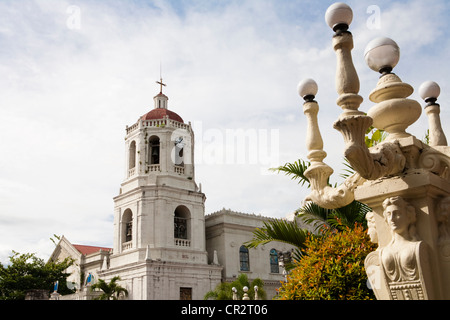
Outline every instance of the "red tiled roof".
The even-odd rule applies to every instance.
[[[80,253],[84,255],[88,255],[94,253],[95,253],[101,250],[106,251],[112,251],[112,248],[100,247],[93,246],[79,245],[73,245]]]
[[[176,113],[167,109],[161,108],[156,108],[141,117],[142,120],[152,120],[163,119],[167,115],[169,119],[184,123],[183,119]]]

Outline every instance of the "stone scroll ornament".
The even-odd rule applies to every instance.
[[[417,216],[415,208],[401,197],[397,196],[388,198],[382,203],[384,219],[391,232],[392,237],[390,243],[374,252],[370,253],[365,260],[365,265],[369,278],[370,284],[375,293],[377,299],[404,300],[424,300],[429,299],[428,294],[429,290],[426,286],[425,278],[429,276],[429,271],[427,247],[425,243],[419,240],[416,231],[416,224]],[[370,223],[373,218],[373,213],[369,213],[367,217],[369,229],[368,231],[372,241],[376,240],[374,224]]]

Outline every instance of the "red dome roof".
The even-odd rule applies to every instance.
[[[162,119],[168,116],[169,119],[184,123],[183,119],[176,113],[167,109],[161,108],[156,108],[141,117],[142,120],[155,120]]]

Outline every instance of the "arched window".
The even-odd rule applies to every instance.
[[[248,248],[243,245],[242,245],[239,250],[240,266],[240,271],[248,271],[250,270],[249,265],[249,252]]]
[[[136,164],[136,142],[134,141],[132,141],[129,148],[129,169],[131,169],[135,168]]]
[[[132,224],[133,226],[132,219],[132,212],[130,209],[126,209],[122,217],[122,236],[123,242],[128,242],[132,241],[133,237],[133,231]]]
[[[151,136],[149,140],[149,152],[150,150],[149,157],[149,163],[152,164],[160,164],[160,141],[159,137],[155,136]]]
[[[189,239],[190,219],[190,213],[188,208],[184,206],[179,206],[175,209],[174,216],[174,238],[177,239]]]
[[[279,273],[278,255],[278,254],[277,250],[273,249],[271,249],[270,252],[270,272],[273,273]]]

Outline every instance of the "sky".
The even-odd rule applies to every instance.
[[[32,252],[47,259],[54,249],[51,237],[63,235],[75,244],[113,246],[113,201],[125,176],[125,128],[153,108],[153,98],[159,91],[160,71],[165,84],[164,92],[169,98],[169,108],[194,126],[196,141],[196,181],[206,195],[205,212],[210,214],[223,208],[270,217],[282,218],[299,208],[309,190],[284,175],[270,172],[268,168],[307,158],[305,143],[306,121],[296,87],[304,78],[313,78],[318,83],[319,123],[327,156],[324,161],[335,170],[330,181],[340,183],[344,144],[341,134],[331,127],[341,111],[336,104],[335,78],[336,58],[331,43],[333,32],[324,21],[325,10],[335,1],[283,0],[144,1],[94,0],[0,0],[0,262],[5,263],[13,250],[21,253]],[[379,75],[367,67],[364,60],[364,49],[368,42],[378,36],[390,37],[398,43],[401,53],[400,62],[393,71],[416,89],[411,97],[424,105],[417,92],[422,81],[433,80],[440,84],[441,119],[446,135],[450,134],[446,126],[450,119],[449,102],[450,2],[443,0],[419,1],[361,1],[346,1],[352,7],[354,16],[350,29],[354,37],[353,60],[361,82],[360,95],[365,99],[359,109],[366,112],[373,104],[367,97],[376,85]],[[422,139],[428,126],[425,112],[407,131]]]

